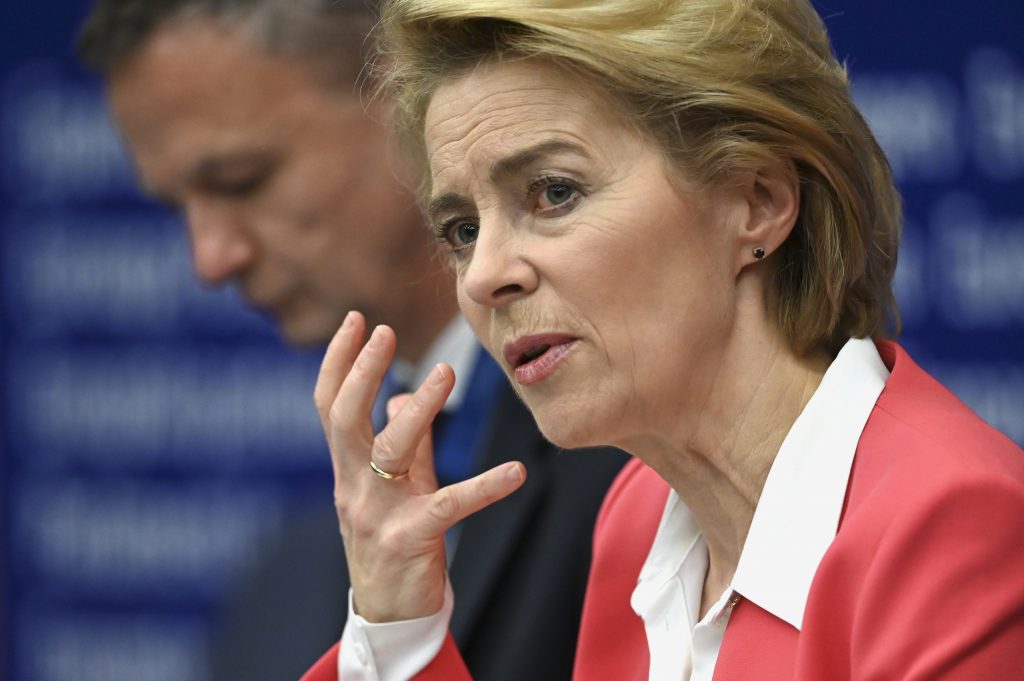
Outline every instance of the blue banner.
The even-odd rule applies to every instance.
[[[245,568],[258,559],[268,535],[302,506],[331,504],[331,472],[311,397],[320,353],[286,349],[267,320],[248,310],[235,290],[204,290],[194,278],[181,219],[139,197],[130,163],[108,116],[99,82],[74,63],[70,47],[86,8],[68,1],[3,3],[0,67],[0,368],[3,388],[0,406],[0,548],[0,677],[16,681],[202,681],[219,608]],[[1024,184],[1024,3],[1015,0],[962,3],[949,0],[831,0],[816,3],[830,27],[838,55],[848,63],[857,100],[888,153],[905,200],[906,222],[897,279],[904,324],[903,341],[917,360],[997,428],[1024,444]]]

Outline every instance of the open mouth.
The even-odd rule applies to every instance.
[[[511,369],[517,382],[523,386],[545,379],[553,373],[564,358],[577,343],[578,339],[564,334],[539,334],[520,338],[504,347],[504,358]]]
[[[521,354],[515,365],[517,367],[524,365],[539,357],[549,350],[552,346],[546,343],[543,343]]]

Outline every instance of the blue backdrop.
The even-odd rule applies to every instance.
[[[99,86],[70,57],[70,42],[85,10],[81,2],[7,0],[0,11],[0,271],[2,386],[0,460],[0,547],[0,676],[15,681],[196,681],[204,678],[204,658],[220,600],[260,550],[262,538],[301,504],[331,504],[330,467],[310,399],[318,355],[291,352],[280,344],[268,323],[245,309],[235,291],[203,291],[192,277],[183,227],[177,219],[139,198],[127,159],[108,120]],[[1024,444],[1024,145],[1024,1],[831,0],[817,3],[854,78],[856,97],[890,156],[906,203],[906,225],[897,280],[905,327],[903,341],[920,362],[1000,430]]]

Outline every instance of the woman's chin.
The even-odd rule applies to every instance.
[[[570,449],[608,445],[615,441],[616,430],[621,424],[619,402],[612,399],[612,394],[592,388],[571,390],[567,386],[560,390],[524,389],[520,386],[515,386],[521,399],[530,411],[540,431],[547,440],[561,448]]]
[[[544,437],[553,444],[563,449],[572,449],[604,445],[608,443],[595,436],[599,435],[599,426],[587,418],[581,418],[584,414],[539,414],[534,411],[534,416],[537,421],[538,427]]]

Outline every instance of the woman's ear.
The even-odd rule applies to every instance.
[[[750,265],[768,259],[788,237],[794,227],[799,212],[800,200],[799,180],[794,164],[786,159],[765,165],[744,177],[739,190],[747,206],[745,223],[740,225],[737,243],[738,247],[736,265],[737,272]]]

